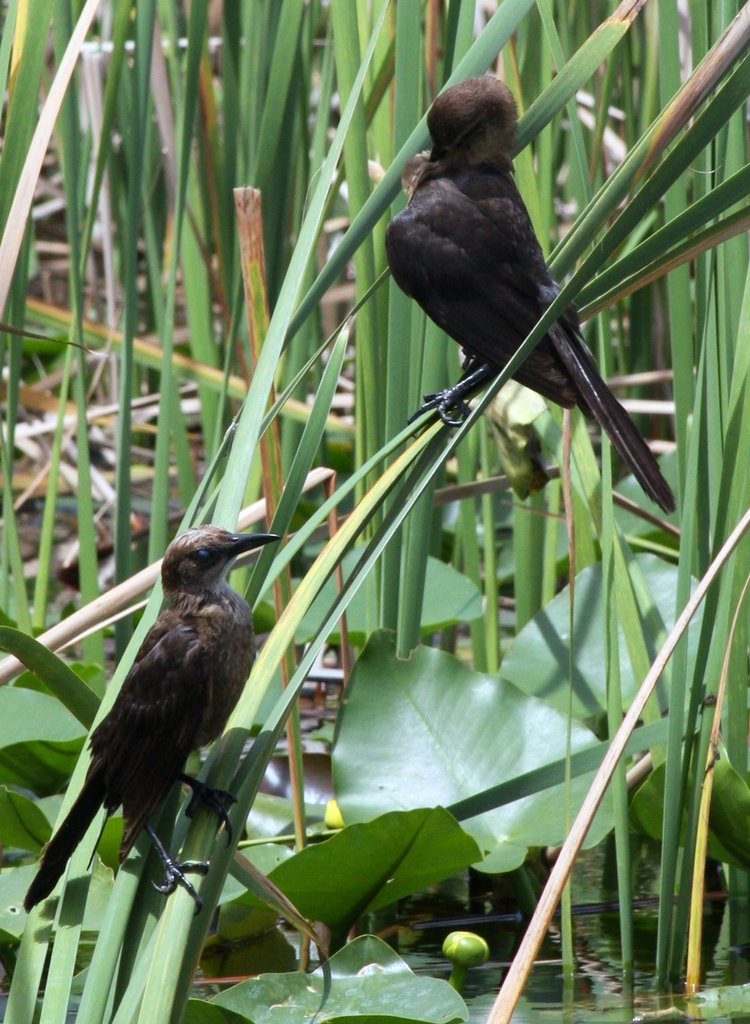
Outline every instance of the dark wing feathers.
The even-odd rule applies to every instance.
[[[210,683],[211,668],[193,629],[181,622],[175,614],[167,610],[150,630],[112,708],[93,733],[91,740],[92,759],[84,786],[67,817],[44,849],[40,868],[24,900],[27,911],[50,894],[71,856],[102,804],[110,814],[122,803],[126,826],[119,855],[123,861],[148,818],[155,812],[183,767],[187,755],[194,749],[201,718],[199,710],[193,715],[176,714],[178,702],[188,701],[202,709],[206,690]]]
[[[145,823],[161,803],[184,766],[185,759],[195,748],[207,689],[211,684],[212,668],[193,628],[165,613],[147,636],[138,658],[128,674],[112,709],[92,735],[92,772],[103,770],[106,788],[105,806],[110,812],[122,803],[126,828],[121,849],[121,860],[125,857]],[[185,702],[196,708],[196,714],[186,716],[180,708]]]
[[[427,314],[469,353],[502,370],[559,291],[548,269],[527,212],[510,173],[490,168],[471,167],[440,174],[426,173],[407,207],[390,222],[386,235],[387,258],[397,284],[421,305]],[[516,380],[566,408],[577,405],[586,413],[596,417],[646,493],[666,511],[674,510],[674,497],[645,441],[601,377],[581,337],[576,309],[571,305],[513,375]]]
[[[508,218],[512,200],[504,196],[474,201],[463,194],[452,181],[443,178],[428,181],[417,190],[409,206],[390,223],[386,238],[389,263],[398,285],[424,308],[428,315],[467,351],[502,369],[542,314],[552,297],[543,305],[535,292],[532,272],[541,273],[551,289],[556,287],[544,264],[533,259],[539,248],[525,212],[517,225],[511,217],[511,227],[498,231],[498,225]],[[565,407],[576,404],[577,395],[548,341],[544,338],[514,375],[516,379]]]

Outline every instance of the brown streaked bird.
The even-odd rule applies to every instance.
[[[44,848],[39,868],[23,903],[27,911],[49,895],[102,805],[109,816],[121,805],[125,824],[119,859],[123,863],[141,831],[145,828],[165,866],[166,878],[158,891],[173,892],[178,882],[191,894],[199,912],[201,900],[184,871],[207,872],[207,863],[179,861],[169,855],[148,821],[178,778],[191,786],[194,794],[186,813],[192,814],[196,801],[204,801],[232,832],[225,804],[234,800],[229,793],[213,789],[182,773],[188,754],[220,734],[247,680],[256,652],[251,611],[245,601],[230,587],[225,578],[237,555],[279,539],[273,534],[237,535],[211,524],[187,530],[169,545],[160,568],[166,607],[147,634],[110,710],[90,738],[91,760],[84,786],[63,823]]]
[[[434,408],[445,422],[455,426],[468,411],[464,399],[501,371],[560,290],[547,266],[526,209],[515,184],[510,156],[515,140],[517,115],[514,98],[505,85],[490,75],[468,79],[446,90],[434,102],[426,118],[434,147],[407,163],[402,180],[409,199],[408,207],[391,220],[386,233],[387,262],[398,285],[424,309],[428,316],[461,345],[468,357],[464,375],[455,386],[427,399],[419,412]],[[571,304],[513,375],[516,380],[564,407],[578,406],[585,414],[596,418],[647,494],[666,512],[674,511],[674,496],[644,438],[603,380],[581,335],[577,311]]]

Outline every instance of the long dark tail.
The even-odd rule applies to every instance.
[[[632,420],[602,379],[590,354],[582,341],[569,337],[562,325],[557,324],[550,330],[549,335],[559,356],[579,391],[586,408],[591,412],[606,432],[618,453],[628,465],[646,494],[651,498],[668,514],[675,510],[675,499],[670,487],[663,476],[656,460]]]
[[[71,855],[84,836],[88,828],[102,804],[105,793],[104,780],[100,774],[94,774],[86,780],[85,785],[62,824],[44,848],[38,872],[27,892],[24,901],[24,908],[29,911],[50,894],[62,874]]]

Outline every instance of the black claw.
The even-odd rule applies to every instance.
[[[407,420],[410,424],[427,411],[435,410],[442,422],[448,426],[456,427],[461,425],[470,412],[469,405],[460,398],[456,393],[455,387],[437,393],[425,395],[423,405]],[[454,410],[453,416],[450,411]]]
[[[178,884],[184,888],[194,901],[196,916],[202,910],[203,902],[196,889],[183,873],[187,870],[195,871],[203,876],[207,873],[208,865],[202,862],[181,862],[174,861],[170,867],[165,866],[165,879],[162,884],[152,881],[153,887],[159,892],[165,895],[169,895],[175,891]]]
[[[470,413],[470,408],[467,403],[459,399],[455,399],[453,396],[446,392],[444,399],[438,404],[437,409],[438,414],[443,423],[448,426],[455,427],[460,427]],[[458,416],[449,414],[451,409],[455,410]]]
[[[197,861],[187,861],[181,862],[170,858],[170,863],[164,863],[165,873],[164,882],[160,884],[152,880],[152,885],[156,890],[164,895],[169,895],[175,891],[178,885],[185,889],[194,901],[195,905],[195,914],[199,914],[203,906],[203,901],[193,885],[186,876],[186,871],[194,872],[202,876],[207,874],[209,867],[208,863]]]
[[[204,862],[187,861],[183,862],[174,861],[170,866],[165,865],[165,877],[162,884],[152,881],[153,887],[162,894],[168,895],[176,891],[177,885],[182,885],[193,897],[199,903],[200,899],[192,883],[187,879],[185,872],[191,871],[203,876],[207,875],[208,864]]]
[[[147,822],[146,829],[164,867],[165,874],[164,883],[158,884],[152,880],[152,884],[157,891],[165,895],[169,895],[175,891],[178,885],[182,886],[195,902],[195,914],[199,914],[203,906],[202,900],[195,888],[186,876],[186,872],[194,872],[202,876],[206,875],[209,869],[208,863],[200,861],[188,861],[180,862],[169,854],[151,825]]]
[[[227,807],[236,802],[236,797],[231,793],[225,790],[213,788],[186,774],[180,774],[180,780],[186,783],[192,790],[192,796],[185,813],[188,817],[192,818],[199,804],[203,804],[216,815],[220,822],[224,826],[227,836],[227,846],[231,843],[233,835],[233,828],[228,814]]]
[[[437,393],[425,395],[423,405],[407,420],[410,424],[424,413],[434,409],[444,424],[453,427],[461,426],[471,411],[466,399],[472,395],[499,372],[497,368],[471,358],[464,362],[464,373],[461,378],[455,385]]]

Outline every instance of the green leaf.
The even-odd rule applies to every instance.
[[[418,647],[408,659],[397,658],[392,635],[382,632],[374,634],[355,665],[340,718],[339,731],[333,754],[334,788],[345,821],[365,820],[392,809],[431,805],[449,805],[565,757],[567,718],[548,705],[526,695],[499,677],[473,672],[455,658],[438,650]],[[558,785],[477,816],[463,824],[485,853],[493,851],[492,860],[478,866],[494,871],[509,870],[523,863],[528,847],[557,843],[564,837],[565,817],[563,786]],[[571,753],[596,742],[591,731],[574,722],[571,731]],[[572,808],[579,805],[591,775],[583,775],[572,782]],[[607,824],[601,816],[599,828],[593,828],[590,841],[600,837]]]
[[[0,944],[8,944],[19,939],[25,927],[27,915],[23,908],[23,898],[36,872],[36,867],[32,865],[26,865],[3,871],[0,875]]]
[[[69,779],[75,765],[87,732],[74,717],[55,698],[42,693],[11,687],[0,688],[0,781],[28,788],[39,794],[54,793]]]
[[[106,675],[101,664],[74,661],[67,663],[63,663],[65,667],[73,672],[96,696],[99,701],[103,698],[106,688]],[[38,674],[26,669],[8,683],[10,685],[49,694],[52,692]],[[74,710],[69,707],[70,712],[75,714]],[[58,690],[57,697],[61,699]]]
[[[722,986],[697,993],[689,1001],[689,1013],[691,1017],[703,1020],[716,1020],[722,1018],[732,1018],[746,1016],[750,1011],[750,986],[746,984]]]
[[[184,1024],[246,1024],[249,1018],[213,1003],[198,999],[190,999],[183,1020]]]
[[[479,617],[482,612],[482,601],[480,592],[469,579],[450,565],[432,557],[428,557],[421,618],[421,633],[427,634],[460,622],[467,622]],[[336,580],[332,577],[319,592],[307,613],[303,618],[297,633],[297,642],[302,643],[314,636],[335,599],[336,593]],[[356,646],[363,646],[369,633],[366,597],[364,590],[360,589],[351,602],[347,611],[347,619],[350,642]],[[342,564],[345,581],[361,556],[363,547],[356,547],[344,557]],[[339,633],[337,628],[329,637],[330,643],[340,643]]]
[[[709,818],[710,831],[717,839],[727,853],[726,858],[746,869],[750,868],[750,789],[746,779],[731,765],[725,748],[721,747],[716,753],[713,768],[714,776]]]
[[[311,845],[282,863],[270,873],[270,878],[307,918],[324,921],[334,933],[340,935],[365,912],[378,909],[429,885],[448,878],[480,858],[480,852],[474,840],[465,833],[451,815],[442,808],[387,813],[367,823],[349,825],[324,842]]]
[[[709,852],[715,859],[747,869],[750,868],[750,787],[729,761],[725,750],[720,748],[713,766],[714,775],[709,818]],[[638,789],[631,800],[631,820],[635,827],[655,838],[661,838],[663,813],[665,768],[663,763],[653,771]],[[684,814],[680,837],[684,832]]]
[[[254,935],[273,927],[277,918],[281,917],[296,930],[317,944],[321,939],[305,918],[288,898],[269,878],[270,869],[293,855],[288,848],[274,844],[265,844],[264,846],[251,848],[248,857],[236,851],[232,865],[233,877],[241,884],[243,894],[251,895],[250,907],[244,906],[241,898],[223,906],[218,934],[234,941],[247,935]],[[262,909],[258,914],[258,903]],[[227,898],[224,891],[221,898]]]
[[[56,696],[80,722],[88,728],[93,722],[100,703],[100,698],[89,685],[64,662],[45,646],[24,632],[8,627],[0,627],[0,648],[13,654],[44,683],[48,690]]]
[[[23,865],[3,871],[0,875],[0,945],[15,941],[21,936],[27,921],[27,915],[23,908],[23,899],[37,871],[37,865]],[[95,862],[89,889],[83,925],[86,931],[97,931],[105,917],[106,911],[112,888],[112,872],[104,867],[97,858]],[[45,910],[45,916],[54,914],[53,904],[49,911]]]
[[[263,1024],[271,1024],[279,1019],[279,1007],[283,1006],[283,1024],[301,1024],[314,1018],[317,1024],[348,1021],[367,1022],[383,1021],[392,1024],[402,1021],[441,1024],[466,1020],[468,1015],[464,1001],[445,981],[415,975],[400,957],[378,938],[367,935],[356,939],[332,957],[325,966],[312,973],[266,974],[239,984],[215,997],[209,1005],[231,1010],[240,1015],[242,1020]],[[223,1024],[227,1018],[192,1016],[195,999],[188,1006],[183,1024]]]
[[[0,786],[0,845],[15,847],[38,853],[50,837],[51,833],[50,824],[44,814],[33,800],[23,794],[10,790],[5,786]]]
[[[567,711],[569,704],[569,588],[565,587],[518,634],[502,664],[501,675],[524,692],[542,699],[561,711]],[[578,718],[607,713],[604,638],[605,634],[601,563],[597,563],[581,571],[576,578],[575,587],[572,714]],[[674,608],[678,569],[653,555],[640,555],[634,559],[646,582],[646,588],[635,588],[652,659],[674,620]],[[628,656],[625,638],[620,627],[619,634],[620,668],[622,695],[626,707],[636,690],[636,682]],[[699,611],[690,630],[689,663],[693,661],[701,616]],[[663,685],[657,692],[662,708],[667,705],[666,689]],[[644,602],[644,594],[648,594],[648,606]]]

